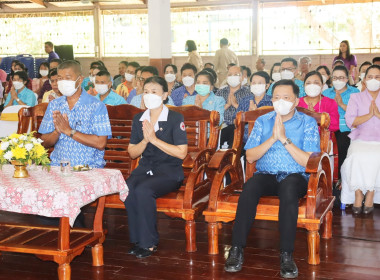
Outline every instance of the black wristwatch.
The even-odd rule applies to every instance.
[[[283,146],[285,146],[289,144],[292,144],[292,142],[290,138],[287,138],[285,142],[284,141]]]

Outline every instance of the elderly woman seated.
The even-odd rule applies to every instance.
[[[379,94],[380,90],[380,65],[373,65],[368,68],[365,75],[364,81],[367,89],[362,92],[352,95],[347,105],[346,118],[347,125],[353,129],[349,135],[351,142],[348,152],[347,157],[342,166],[342,188],[341,199],[342,203],[350,204],[354,202],[353,209],[353,214],[359,214],[363,211],[364,214],[369,214],[374,210],[373,203],[380,203],[380,129],[380,98]],[[363,199],[364,201],[364,206],[362,209]]]

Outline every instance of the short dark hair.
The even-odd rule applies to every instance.
[[[128,62],[126,61],[120,61],[119,64],[123,64],[127,67],[128,66]]]
[[[142,69],[146,66],[142,66],[138,67],[135,71],[135,77],[137,74],[137,72],[142,71]]]
[[[191,40],[187,40],[186,43],[186,44],[188,47],[188,52],[193,52],[191,51],[197,50],[197,45],[196,47],[195,41]]]
[[[81,65],[77,62],[72,60],[67,60],[58,65],[57,70],[57,71],[59,70],[71,68],[78,74],[81,75],[82,73],[82,69]]]
[[[367,69],[365,73],[365,77],[366,77],[369,71],[369,70],[373,69],[377,69],[380,70],[380,65],[375,64],[373,65],[372,65]]]
[[[52,48],[54,47],[54,44],[50,41],[48,41],[43,44],[47,45]]]
[[[285,58],[281,60],[281,64],[284,62],[292,62],[295,67],[298,67],[298,63],[296,59],[295,61],[295,59],[291,57],[286,57],[288,58]]]
[[[195,76],[196,72],[197,74],[197,70],[196,66],[190,63],[185,63],[181,68],[181,73],[182,75],[183,71],[190,69],[193,70]]]
[[[237,64],[235,63],[230,63],[229,62],[228,67],[237,66]],[[242,70],[242,69],[241,68],[241,70]]]
[[[28,82],[28,75],[26,71],[19,71],[15,73],[14,72],[13,77],[16,76],[18,76],[20,78],[25,82]]]
[[[168,67],[172,67],[175,74],[177,74],[178,70],[176,65],[172,64],[169,64],[165,65],[164,69],[164,73],[165,73]]]
[[[196,74],[195,79],[196,81],[199,76],[206,76],[213,87],[214,85],[216,80],[215,79],[215,78],[212,73],[206,70],[204,70],[200,71],[200,72]]]
[[[273,70],[274,72],[274,67],[279,66],[281,66],[281,63],[277,62],[278,63],[274,63],[270,71],[270,77],[272,80]]]
[[[229,43],[227,38],[223,38],[220,40],[220,44],[223,45],[228,45],[228,43]]]
[[[92,62],[90,66],[90,70],[91,69],[99,68],[100,66],[105,67],[104,63],[103,62],[99,60],[99,61]]]
[[[20,63],[20,61],[16,59],[14,60],[12,60],[11,65],[13,64]]]
[[[241,70],[243,73],[244,70],[247,71],[247,77],[249,78],[251,76],[252,72],[250,68],[246,66],[241,66]]]
[[[214,80],[214,84],[216,83],[217,79],[217,73],[215,72],[216,71],[210,68],[205,68],[201,71],[203,72],[204,71],[208,72],[213,76]]]
[[[133,62],[129,62],[127,66],[131,66],[137,69],[139,66],[140,68],[140,64],[138,62],[132,61]]]
[[[48,62],[43,62],[39,65],[39,69],[42,67],[40,66],[44,66],[48,68],[49,71],[50,66]]]
[[[109,80],[111,80],[111,75],[108,71],[104,70],[99,71],[96,75],[96,76],[102,77],[100,76],[104,76],[108,77]]]
[[[215,67],[213,63],[209,62],[208,62],[204,64],[204,68],[206,68],[206,65],[211,65],[213,70],[214,68]]]
[[[293,92],[298,99],[299,95],[299,87],[295,84],[293,80],[283,79],[274,83],[272,90],[272,94],[273,96],[276,87],[281,86],[291,86],[293,90]]]
[[[349,77],[349,73],[347,68],[346,67],[342,65],[337,65],[339,66],[335,66],[333,70],[333,72],[336,71],[340,71],[338,70],[345,72],[347,78]]]
[[[252,82],[253,75],[254,76],[260,76],[264,78],[267,85],[268,84],[270,83],[270,77],[268,73],[264,71],[260,71],[253,73],[250,77],[250,82]]]
[[[380,62],[380,57],[374,57],[372,61],[372,64],[375,64],[376,62]]]
[[[15,66],[19,66],[25,71],[27,71],[27,69],[23,63],[19,61],[15,63]]]
[[[142,68],[141,73],[146,72],[148,72],[154,75],[154,76],[158,76],[159,74],[158,69],[154,66],[146,66]]]
[[[345,65],[344,61],[340,59],[336,59],[333,63],[333,67],[334,66],[338,63],[342,63],[342,65]]]
[[[316,71],[311,71],[306,74],[304,80],[304,84],[305,84],[307,79],[312,76],[317,75],[319,78],[323,86],[323,80],[322,76],[319,72],[315,70]]]
[[[143,88],[146,84],[152,83],[157,84],[159,84],[162,88],[164,93],[167,92],[168,92],[168,85],[165,79],[156,75],[157,76],[149,77],[149,78],[145,80]],[[166,100],[164,100],[164,104],[168,103],[169,98],[168,96]],[[147,67],[149,67],[148,65]]]
[[[48,78],[50,79],[52,76],[56,76],[58,73],[57,72],[57,68],[53,68],[49,70]]]
[[[362,63],[359,68],[359,72],[360,72],[363,66],[370,65],[371,67],[372,63],[370,61],[366,61]]]
[[[321,70],[319,69],[324,69],[328,76],[331,76],[331,73],[329,68],[325,65],[321,65],[317,67],[316,70],[317,71]],[[331,83],[331,78],[329,78],[326,82],[326,84],[329,86],[327,87],[331,87],[332,81]]]
[[[61,64],[63,61],[62,60],[58,58],[55,58],[49,61],[51,62],[49,63],[56,62],[59,64]]]

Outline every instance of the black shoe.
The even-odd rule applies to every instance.
[[[134,243],[133,242],[133,246],[129,249],[127,253],[131,255],[136,255],[136,252],[140,249],[138,245]]]
[[[157,251],[157,246],[153,246],[152,249],[153,247],[152,251],[150,248],[139,248],[135,254],[137,258],[145,258],[150,256],[155,252]]]
[[[298,269],[293,259],[292,253],[286,252],[281,252],[280,257],[280,273],[281,277],[286,278],[294,278],[298,277]]]
[[[229,249],[229,254],[225,264],[225,271],[230,272],[237,272],[241,270],[242,269],[242,265],[244,261],[244,249],[241,247],[236,246],[232,246],[230,250]]]

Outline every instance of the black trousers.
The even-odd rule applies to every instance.
[[[229,125],[221,130],[220,143],[220,147],[221,149],[223,145],[226,141],[228,145],[228,148],[231,148],[233,143],[234,137],[234,133],[235,125],[233,124],[231,125]]]
[[[158,244],[159,236],[157,229],[157,220],[156,199],[177,189],[180,187],[180,182],[169,178],[165,175],[131,175],[126,182],[129,189],[129,193],[124,203],[128,214],[128,221],[130,242],[137,244],[142,248],[148,248]]]
[[[348,136],[348,134],[351,132],[344,132],[336,131],[335,134],[337,142],[338,152],[338,177],[340,180],[341,176],[341,167],[343,163],[347,156],[348,149],[350,145],[351,140]]]
[[[245,247],[247,238],[253,223],[255,219],[257,206],[261,196],[278,196],[280,200],[279,215],[280,245],[280,251],[293,252],[297,226],[299,199],[303,197],[307,191],[307,181],[301,174],[292,174],[288,176],[280,182],[277,182],[275,175],[263,174],[257,174],[252,177],[244,184],[242,192],[239,199],[233,231],[232,238],[232,246],[238,246]]]

